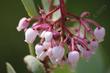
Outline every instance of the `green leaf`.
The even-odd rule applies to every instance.
[[[6,65],[7,73],[16,73],[14,69],[11,65],[11,64],[7,62]]]
[[[59,5],[59,0],[54,0],[54,5]]]
[[[55,12],[54,12],[52,17],[53,21],[54,21],[58,20],[61,16],[60,9],[58,10]],[[59,1],[60,0],[54,0],[54,5],[58,6],[60,4]],[[67,1],[65,0],[64,0],[65,2]]]
[[[68,65],[65,64],[65,65],[61,67],[62,66],[57,67],[54,71],[54,73],[74,73],[76,72],[72,72],[68,66]]]
[[[46,14],[49,10],[50,2],[49,4],[48,0],[41,0],[42,2],[43,7],[46,12]]]
[[[30,17],[37,16],[38,15],[36,9],[35,5],[33,0],[21,0],[27,12]]]
[[[24,59],[24,61],[27,65],[28,70],[29,70],[33,73],[45,73],[44,67],[42,63],[37,59],[33,56],[29,55],[27,55]]]
[[[54,0],[54,5],[59,5],[59,3],[60,5],[59,0]],[[65,0],[64,0],[65,2],[67,1]]]
[[[57,11],[53,13],[52,20],[54,21],[58,20],[61,16],[60,9],[58,10]]]

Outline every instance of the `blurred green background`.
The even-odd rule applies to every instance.
[[[7,62],[7,61],[11,63],[17,72],[18,73],[30,73],[27,70],[23,61],[23,57],[28,54],[28,49],[27,45],[24,41],[24,33],[22,32],[18,33],[16,30],[16,27],[18,23],[19,19],[25,16],[29,17],[28,16],[25,10],[23,4],[22,6],[21,0],[0,0],[0,73],[6,73],[5,62]],[[88,62],[84,60],[80,60],[80,61],[77,68],[76,73],[110,73],[110,38],[109,39],[110,33],[110,1],[108,0],[67,0],[67,9],[71,12],[73,12],[78,15],[82,12],[85,11],[90,11],[91,13],[91,18],[95,20],[100,23],[101,23],[101,25],[105,27],[106,31],[106,35],[105,40],[100,46],[96,53]],[[56,73],[69,73],[67,69],[58,69],[57,68]],[[41,2],[40,1],[40,0],[35,0],[36,4]]]

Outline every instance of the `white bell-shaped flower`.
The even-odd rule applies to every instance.
[[[41,38],[44,38],[45,36],[46,31],[43,31],[40,35]]]
[[[98,42],[102,42],[104,40],[105,32],[105,28],[102,27],[98,28],[98,27],[94,30],[94,34],[96,38],[98,41]]]
[[[21,31],[23,29],[27,28],[29,26],[29,22],[27,18],[25,17],[23,17],[19,22],[17,28],[16,27],[17,31]]]
[[[99,44],[97,40],[92,40],[89,45],[91,49],[91,50],[96,51],[96,50],[99,46]]]
[[[29,43],[33,43],[35,39],[38,34],[38,31],[31,29],[33,28],[28,28],[25,33],[25,42]]]
[[[80,58],[79,53],[78,51],[71,51],[70,53],[69,51],[68,58],[68,62],[72,70],[73,68],[73,71],[76,67],[78,60],[79,62],[79,56]]]
[[[68,58],[68,62],[71,64],[77,63],[79,59],[79,52],[77,51],[71,51],[70,53],[69,51]]]
[[[35,47],[35,52],[37,56],[41,56],[40,55],[43,51],[44,50],[44,46],[37,44]]]
[[[52,32],[48,31],[47,31],[44,36],[46,42],[50,42],[53,37],[53,36]]]
[[[90,58],[94,53],[94,52],[90,50],[88,51],[89,50],[84,50],[82,55],[84,56],[82,57],[88,60],[90,59]]]
[[[44,46],[40,45],[37,44],[35,47],[35,52],[37,56],[38,59],[42,61],[44,60],[47,55],[45,51],[43,50],[45,49]]]
[[[63,58],[64,54],[64,48],[61,46],[56,46],[52,48],[52,53],[53,57],[57,60],[55,61],[59,61]]]
[[[52,63],[53,64],[57,64],[56,61],[57,60],[53,57],[52,52],[52,48],[50,48],[47,50],[47,54],[49,58]]]
[[[42,61],[46,58],[47,54],[44,50],[37,58]]]
[[[89,47],[91,51],[86,51],[88,50],[84,48],[80,45],[77,45],[77,46],[80,51],[81,57],[88,59],[92,56],[91,55],[96,51],[91,48],[95,48],[95,44],[94,46],[89,44],[88,49]],[[92,44],[92,43],[91,42],[91,44]]]
[[[43,46],[47,49],[51,46],[51,42],[48,42],[44,41],[43,44]]]

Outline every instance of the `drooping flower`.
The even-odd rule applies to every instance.
[[[52,48],[49,48],[47,52],[47,54],[52,64],[57,64],[56,60],[52,54]]]
[[[38,57],[43,51],[44,49],[45,48],[41,45],[37,44],[35,47],[35,52]]]
[[[20,31],[28,27],[29,25],[29,20],[25,17],[23,17],[19,22],[17,28],[16,27],[17,31]]]
[[[64,55],[64,48],[61,46],[56,46],[52,48],[51,52],[52,56],[51,57],[55,60],[53,61],[57,62],[61,61]]]
[[[70,51],[68,54],[68,62],[71,67],[75,68],[78,61],[79,61],[80,55],[79,57],[79,52],[77,51]]]
[[[87,44],[89,49],[90,50],[88,50],[80,45],[77,45],[78,48],[80,52],[81,56],[82,57],[88,60],[94,53],[95,51],[95,49],[97,45],[93,44],[93,41],[91,44]]]
[[[52,41],[50,40],[54,37],[53,36],[52,32],[48,31],[47,31],[44,36],[46,42]]]
[[[46,31],[43,31],[40,35],[41,38],[44,38],[45,36]]]
[[[28,28],[25,33],[25,42],[29,43],[33,43],[36,38],[37,35],[39,34],[37,30],[33,30],[32,28]]]
[[[39,57],[38,55],[38,59],[42,61],[44,61],[45,57],[46,59],[47,54],[44,50],[40,55]]]
[[[82,54],[83,58],[86,58],[84,59],[89,60],[90,58],[94,53],[93,51],[89,50],[84,50]]]
[[[51,42],[48,42],[44,41],[43,44],[43,45],[47,50],[50,46],[51,48]]]
[[[45,47],[42,45],[37,44],[35,47],[35,52],[37,56],[38,59],[42,61],[44,60],[47,55],[45,51]]]
[[[47,42],[50,42],[53,37],[53,36],[52,32],[48,31],[43,31],[40,36],[41,38],[45,38],[46,43]]]
[[[98,28],[98,27],[94,30],[94,34],[96,38],[98,41],[98,42],[102,42],[104,40],[105,32],[105,28],[102,27]]]
[[[89,45],[92,51],[95,52],[96,50],[99,46],[99,44],[97,40],[91,40]]]

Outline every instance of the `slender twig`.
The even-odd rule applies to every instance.
[[[34,45],[32,44],[28,44],[29,48],[30,55],[35,56]]]

